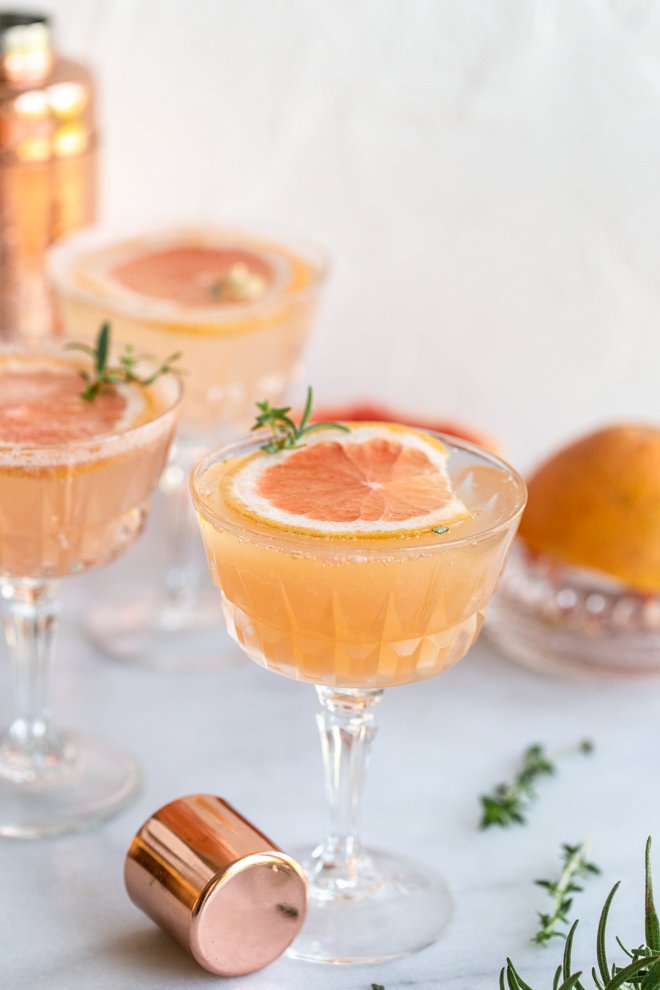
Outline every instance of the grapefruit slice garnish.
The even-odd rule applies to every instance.
[[[309,436],[304,446],[270,454],[260,451],[236,462],[225,474],[222,483],[222,494],[227,504],[235,511],[257,521],[290,531],[320,536],[359,538],[410,536],[455,523],[470,516],[468,509],[453,491],[447,468],[449,450],[439,441],[418,431],[392,424],[360,424],[351,424],[349,433],[328,430]]]
[[[83,384],[75,366],[67,363],[24,361],[17,359],[0,364],[0,444],[52,445],[91,438],[128,429],[141,416],[145,403],[139,389],[120,385],[105,390],[92,402],[84,401],[80,396]]]
[[[208,306],[250,301],[263,295],[274,279],[274,272],[267,259],[254,251],[238,246],[221,247],[191,244],[179,244],[145,252],[115,265],[110,272],[111,277],[122,285],[142,295],[176,302],[181,305]]]

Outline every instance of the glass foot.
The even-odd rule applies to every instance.
[[[113,815],[129,803],[138,791],[141,778],[137,766],[129,754],[105,742],[66,733],[61,738],[62,748],[50,765],[43,763],[37,776],[23,772],[9,742],[0,747],[0,836],[20,838],[37,838],[87,829]]]
[[[307,871],[310,884],[308,914],[303,930],[288,951],[288,955],[297,959],[338,964],[360,964],[382,962],[420,950],[436,941],[447,925],[453,912],[453,899],[444,881],[425,867],[407,859],[380,852],[363,853],[359,856],[357,877],[348,884],[326,872],[315,853],[308,849],[293,853]]]
[[[111,658],[137,665],[174,672],[197,672],[218,669],[234,664],[241,659],[241,655],[228,636],[220,605],[220,596],[214,588],[188,599],[171,601],[165,598],[132,599],[93,608],[85,618],[85,630],[95,646]]]

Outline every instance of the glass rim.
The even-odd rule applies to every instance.
[[[343,538],[339,535],[323,536],[287,532],[284,528],[272,526],[272,533],[258,532],[249,525],[227,520],[210,508],[199,490],[199,484],[202,474],[215,463],[230,459],[232,452],[257,447],[272,434],[267,430],[260,430],[206,454],[194,465],[189,478],[189,487],[195,508],[200,514],[218,522],[224,529],[253,543],[278,548],[284,546],[309,553],[315,548],[330,549],[334,546],[344,553],[352,552],[356,556],[393,558],[401,556],[413,556],[423,552],[439,552],[479,543],[507,529],[522,513],[527,503],[527,486],[520,473],[502,458],[466,440],[436,431],[410,427],[416,431],[438,439],[449,447],[464,451],[477,457],[507,475],[514,483],[518,496],[513,509],[502,519],[468,536],[432,541],[419,536],[416,545],[393,546],[387,537]],[[377,546],[379,540],[388,542],[388,546]],[[262,526],[267,529],[269,524],[263,521]],[[369,546],[360,546],[368,542]]]
[[[47,272],[55,292],[63,297],[95,304],[129,317],[149,321],[165,320],[168,324],[185,325],[193,321],[221,325],[269,314],[287,300],[303,301],[319,292],[331,272],[330,254],[327,250],[306,236],[277,223],[251,223],[249,218],[227,218],[217,224],[193,220],[137,225],[101,225],[77,231],[49,247],[46,260]],[[182,307],[175,302],[135,293],[136,299],[118,299],[99,290],[74,284],[72,270],[76,262],[92,251],[115,248],[124,243],[144,241],[145,245],[157,244],[160,238],[167,243],[179,236],[183,241],[195,233],[210,239],[227,234],[246,241],[246,249],[250,237],[270,238],[274,246],[299,250],[305,261],[309,262],[312,274],[309,283],[301,287],[264,295],[263,299],[223,306],[215,305]]]
[[[43,444],[0,441],[0,453],[15,454],[25,451],[52,455],[68,451],[79,451],[96,447],[100,444],[117,443],[134,437],[158,424],[164,419],[177,411],[181,404],[184,392],[184,385],[179,375],[173,374],[160,378],[154,385],[160,382],[164,384],[167,377],[167,383],[176,389],[176,393],[166,407],[148,420],[115,432],[98,433],[91,437],[74,439],[57,443]],[[74,342],[67,337],[48,340],[40,340],[33,342],[18,339],[14,342],[0,342],[0,357],[7,355],[63,356],[71,352],[66,350],[66,345]],[[124,345],[115,341],[112,345],[112,351]]]

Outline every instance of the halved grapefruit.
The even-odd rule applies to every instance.
[[[660,594],[660,427],[648,424],[616,424],[582,437],[560,450],[537,469],[528,482],[529,501],[520,525],[520,538],[532,553],[616,578],[627,586],[643,593]]]

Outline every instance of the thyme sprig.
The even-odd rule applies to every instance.
[[[174,363],[182,357],[180,352],[174,353],[168,357],[149,374],[141,375],[138,370],[140,364],[146,360],[154,361],[150,356],[136,353],[132,345],[126,344],[124,350],[118,357],[115,365],[110,365],[111,333],[111,325],[107,321],[101,326],[94,346],[76,342],[67,344],[67,349],[81,351],[89,355],[93,361],[92,372],[82,369],[78,372],[86,385],[80,395],[85,401],[92,402],[106,387],[126,383],[134,383],[144,387],[151,385],[160,377],[168,373],[183,374],[182,369],[176,368]]]
[[[536,884],[544,888],[553,900],[553,910],[549,912],[538,912],[539,928],[532,940],[538,944],[546,944],[554,937],[566,938],[566,932],[556,929],[559,924],[570,925],[568,914],[572,906],[574,894],[581,892],[584,888],[575,880],[601,873],[599,867],[587,860],[588,841],[576,845],[562,844],[563,869],[558,880],[552,881],[544,879],[536,880]]]
[[[548,756],[542,744],[533,744],[524,751],[521,764],[513,782],[509,784],[504,783],[497,785],[490,794],[480,796],[482,815],[480,823],[481,829],[497,826],[504,828],[514,824],[525,824],[527,810],[536,796],[536,785],[540,777],[552,775],[556,772],[556,757]],[[587,754],[593,752],[593,743],[586,739],[579,742],[578,751]]]
[[[334,422],[322,422],[310,423],[313,403],[313,388],[308,387],[304,409],[299,424],[290,417],[291,407],[272,407],[267,400],[255,403],[260,411],[252,427],[252,431],[266,427],[271,429],[271,439],[260,447],[265,451],[272,454],[285,449],[291,449],[303,446],[302,439],[315,431],[332,428],[349,433],[349,428],[343,424]]]
[[[598,926],[596,944],[596,964],[591,971],[593,986],[598,990],[660,990],[660,924],[654,903],[651,862],[652,837],[648,837],[645,851],[645,896],[644,919],[645,923],[644,942],[635,949],[629,950],[617,936],[616,941],[627,957],[623,965],[609,960],[607,948],[607,925],[612,902],[621,882],[616,883],[611,890],[602,909]],[[567,936],[562,961],[556,969],[551,990],[588,990],[581,981],[582,971],[573,972],[572,959],[573,941],[579,922],[575,920]],[[499,990],[533,990],[517,971],[511,959],[507,958],[506,966],[499,972]]]
[[[255,272],[251,271],[248,265],[240,262],[231,266],[228,271],[214,279],[208,287],[209,297],[215,302],[247,302],[255,299],[262,295],[266,287],[266,280]]]

